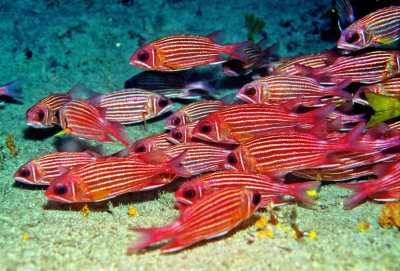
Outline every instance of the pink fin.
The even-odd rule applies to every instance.
[[[160,251],[167,252],[172,252],[177,251],[186,247],[194,243],[189,240],[186,240],[186,242],[180,239],[173,239],[160,249],[162,250]]]
[[[60,174],[61,175],[62,175],[70,171],[71,168],[64,166],[58,166],[58,170]]]
[[[378,176],[379,178],[384,176],[390,174],[390,172],[392,168],[393,164],[391,163],[386,163],[384,164],[379,164],[373,167],[373,171],[374,175]]]
[[[331,87],[328,87],[327,89],[333,96],[337,96],[345,99],[352,100],[353,98],[353,96],[348,92],[344,90],[343,89],[347,87],[352,81],[350,78],[343,80],[342,82]]]
[[[132,144],[133,143],[129,136],[124,133],[123,131],[124,131],[126,127],[123,125],[119,123],[113,122],[108,122],[107,126],[106,124],[107,132],[108,132],[118,140],[126,146],[128,146]]]
[[[337,144],[344,145],[346,150],[350,151],[359,152],[370,152],[373,150],[371,146],[365,143],[363,143],[359,141],[363,131],[364,130],[366,125],[365,122],[361,122],[356,126],[342,138],[336,141]]]
[[[168,172],[171,173],[179,175],[179,176],[188,177],[192,176],[192,173],[186,168],[182,165],[182,161],[183,161],[187,153],[187,149],[180,154],[166,163],[166,164],[168,167]]]
[[[238,43],[229,45],[225,45],[224,52],[225,53],[230,54],[242,61],[246,63],[249,59],[249,57],[244,50],[245,49],[249,47],[254,45],[254,41],[245,41]]]
[[[83,84],[79,83],[78,83],[72,87],[67,93],[68,94],[74,99],[86,99],[95,96],[99,95],[99,93],[93,91],[86,88]]]
[[[308,112],[301,115],[307,118],[312,119],[316,122],[319,122],[326,119],[328,115],[334,111],[336,107],[336,105],[335,103],[331,103],[322,107]]]
[[[215,43],[221,43],[224,35],[226,33],[222,30],[218,30],[218,31],[213,32],[207,35],[206,37],[210,39]]]
[[[312,182],[298,183],[287,185],[290,186],[291,194],[289,195],[291,195],[302,201],[312,205],[315,205],[315,199],[311,196],[307,194],[308,191],[317,190],[321,184],[321,182],[314,181]]]
[[[128,251],[132,251],[140,249],[148,246],[154,243],[158,242],[162,240],[171,238],[176,234],[178,229],[179,229],[179,225],[177,221],[174,223],[169,225],[165,227],[155,228],[130,228],[128,229],[139,233],[140,233],[140,235],[138,239],[131,243],[129,245],[127,249]]]
[[[21,99],[22,97],[21,95],[16,92],[16,90],[20,89],[22,84],[22,79],[19,78],[15,80],[0,88],[0,96],[7,96],[12,98]]]
[[[351,183],[339,183],[335,184],[343,188],[352,189],[354,192],[349,198],[345,200],[344,205],[345,207],[349,207],[354,205],[358,203],[371,194],[371,192],[369,188],[372,184],[373,181],[367,181],[369,182]]]

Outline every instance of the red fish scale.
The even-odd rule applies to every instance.
[[[296,64],[301,65],[312,68],[323,68],[329,66],[331,63],[330,57],[326,53],[322,53],[320,54],[315,54],[297,57],[290,60],[289,60],[276,68],[272,73],[273,75],[282,74],[286,74],[299,75],[302,73],[296,69],[294,65]]]
[[[362,25],[366,25],[370,31],[374,33],[374,40],[381,39],[386,39],[389,43],[396,40],[400,38],[400,6],[391,6],[393,7],[384,8],[371,13],[358,21]]]
[[[381,82],[366,86],[361,87],[357,93],[355,94],[354,99],[358,99],[361,92],[368,91],[380,94],[382,95],[394,97],[399,99],[400,97],[400,77],[393,77],[395,78],[390,78]]]
[[[201,143],[192,143],[188,144],[181,144],[172,146],[165,150],[164,150],[166,154],[172,157],[176,157],[184,151],[187,150],[187,152],[184,158],[181,163],[184,167],[188,169],[193,175],[205,172],[213,171],[223,169],[226,162],[227,155],[229,154],[228,151],[218,147],[216,147]]]
[[[356,167],[344,169],[342,168],[332,168],[310,169],[306,169],[290,172],[294,175],[302,178],[314,180],[318,180],[318,179],[326,181],[343,181],[370,175],[373,174],[373,165],[364,165]]]
[[[141,122],[145,119],[147,120],[166,112],[172,108],[172,105],[169,105],[159,112],[156,111],[157,105],[153,102],[163,98],[163,96],[149,91],[138,89],[128,89],[124,90],[120,90],[101,95],[100,101],[94,105],[105,109],[105,119],[109,121],[119,122],[124,124]]]
[[[210,38],[206,37],[186,35],[175,35],[168,37],[162,38],[154,42],[153,44],[161,53],[164,59],[166,66],[183,68],[201,65],[211,60],[215,57],[224,52],[224,46],[215,44]]]
[[[315,76],[328,74],[328,82],[335,83],[339,83],[346,79],[351,78],[352,82],[373,83],[386,79],[399,73],[400,52],[396,51],[375,51],[356,56],[343,56],[336,59],[333,64],[325,68],[317,70]]]

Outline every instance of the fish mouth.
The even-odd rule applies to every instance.
[[[26,122],[26,126],[27,125],[34,128],[45,128],[45,127],[42,123],[34,121],[30,121],[32,122]]]
[[[192,201],[188,200],[183,197],[175,197],[175,198],[179,203],[187,205],[192,205],[193,203]]]
[[[32,184],[34,185],[38,185],[38,184],[27,180],[21,177],[14,177],[14,180],[19,182],[32,185]]]
[[[239,93],[237,93],[236,97],[240,99],[241,100],[242,100],[251,104],[253,104],[256,102],[247,96],[243,94]]]
[[[143,62],[136,60],[132,59],[133,57],[130,60],[130,64],[134,66],[136,66],[147,69],[151,70],[152,68],[151,66]]]

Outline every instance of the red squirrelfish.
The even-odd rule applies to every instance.
[[[175,144],[178,144],[189,143],[196,139],[192,137],[192,132],[199,120],[196,120],[183,125],[177,126],[179,127],[174,128],[169,132],[167,136],[167,140]]]
[[[329,96],[338,96],[347,99],[352,99],[352,95],[342,89],[350,84],[350,80],[343,80],[340,84],[330,87],[326,87],[319,85],[318,81],[312,78],[298,75],[283,74],[281,75],[275,75],[267,76],[251,82],[245,85],[238,91],[237,96],[240,99],[250,103],[273,103],[285,101],[298,98],[300,95],[302,98],[300,104],[304,106],[311,106],[324,104],[321,100],[322,97]]]
[[[36,158],[32,160],[20,167],[14,175],[14,179],[17,181],[29,184],[44,185],[49,185],[53,180],[61,175],[60,168],[62,172],[64,170],[61,168],[69,169],[95,161],[102,158],[102,156],[98,154],[94,153],[90,151],[86,151],[82,152],[58,152],[44,155]]]
[[[374,47],[382,44],[389,45],[395,44],[400,38],[400,6],[392,6],[377,10],[358,20],[342,31],[341,36],[337,43],[337,48],[353,51],[369,47]]]
[[[133,156],[123,157],[115,157],[98,160],[70,170],[56,179],[52,181],[45,194],[48,199],[63,202],[90,202],[99,201],[115,197],[125,193],[136,191],[152,189],[166,184],[175,178],[175,174],[182,176],[190,176],[190,173],[183,167],[180,164],[186,153],[183,153],[177,157],[161,164],[149,164]]]
[[[261,207],[265,207],[278,196],[290,195],[310,204],[316,204],[313,198],[307,194],[307,191],[317,190],[321,182],[311,182],[291,184],[282,184],[275,181],[267,175],[248,172],[244,172],[233,170],[224,170],[203,175],[181,185],[175,194],[175,199],[184,204],[193,204],[212,191],[218,189],[229,187],[240,187],[254,190],[260,193],[261,197]]]
[[[58,113],[58,109],[59,109],[73,99],[81,98],[81,99],[96,95],[97,93],[85,88],[82,84],[78,83],[71,88],[67,93],[58,93],[52,94],[42,99],[29,109],[26,113],[26,124],[35,128],[46,128],[51,127],[55,124],[59,125],[60,123]]]
[[[247,41],[235,44],[227,45],[220,45],[216,44],[216,40],[223,34],[223,31],[217,31],[205,36],[183,35],[174,35],[161,38],[150,43],[136,50],[130,60],[131,65],[137,66],[142,68],[151,70],[170,71],[183,70],[202,65],[222,63],[227,60],[219,56],[222,54],[230,54],[243,61],[247,61],[248,57],[243,50],[255,43],[252,41]]]
[[[394,162],[396,163],[379,164],[374,167],[374,175],[378,176],[378,179],[370,181],[354,183],[343,183],[337,184],[338,186],[354,190],[354,194],[348,199],[344,202],[344,206],[347,207],[352,206],[367,198],[384,201],[392,201],[400,199],[400,162]]]
[[[172,109],[174,105],[169,99],[165,97],[147,90],[137,89],[124,89],[100,95],[89,99],[89,102],[97,107],[102,109],[105,120],[113,122],[118,122],[124,124],[130,124],[145,121],[165,113]]]
[[[327,51],[323,53],[301,56],[292,58],[283,62],[282,64],[278,65],[274,62],[272,62],[267,65],[269,74],[277,75],[278,74],[288,74],[299,75],[302,73],[295,68],[295,64],[304,66],[312,68],[323,68],[331,65],[338,56],[334,51]]]
[[[109,122],[104,119],[99,109],[87,101],[79,99],[75,99],[60,108],[60,125],[65,131],[62,132],[69,132],[74,136],[86,139],[94,139],[103,142],[115,142],[108,134],[113,136],[126,146],[129,146],[132,142],[130,138],[122,131],[126,128],[122,124]]]
[[[261,201],[261,197],[259,193],[249,189],[237,188],[226,188],[213,191],[195,203],[187,207],[181,209],[181,213],[178,219],[170,225],[157,228],[130,228],[130,230],[140,233],[140,237],[129,245],[128,251],[137,250],[166,239],[173,239],[160,249],[164,252],[173,252],[184,248],[202,240],[217,237],[225,234],[250,217],[258,208]]]
[[[21,88],[22,81],[21,79],[17,79],[5,85],[1,86],[0,87],[0,97],[5,96],[3,97],[8,97],[16,99],[20,99],[23,97],[15,91]],[[0,100],[0,104],[2,103]]]
[[[226,106],[223,102],[216,100],[207,100],[205,101],[200,101],[191,103],[180,108],[167,118],[165,125],[165,129],[172,129],[184,124],[200,119],[206,116],[211,113],[216,111]]]
[[[375,83],[387,79],[400,73],[400,51],[374,51],[367,53],[356,55],[338,57],[333,64],[324,68],[317,69],[296,65],[297,69],[308,76],[315,78],[322,83],[331,84],[340,83],[349,78],[353,82],[367,83],[368,84]]]
[[[393,97],[399,99],[400,99],[400,77],[393,77],[395,78],[390,78],[381,82],[380,82],[373,84],[360,87],[358,91],[354,94],[353,100],[354,102],[366,105],[369,105],[368,101],[364,100],[361,96],[365,92],[372,92],[387,96]]]
[[[271,132],[278,132],[287,129],[291,129],[302,123],[318,123],[326,120],[327,115],[331,113],[335,108],[335,104],[332,103],[321,108],[305,113],[293,113],[283,105],[277,104],[272,105],[262,104],[247,104],[228,106],[201,119],[192,132],[193,136],[208,141],[224,143],[242,143],[256,136],[262,135]]]
[[[228,158],[228,162],[231,168],[244,171],[256,171],[260,173],[265,173],[277,179],[294,170],[309,168],[333,166],[336,159],[329,159],[329,154],[343,150],[359,152],[369,152],[372,148],[357,141],[365,127],[365,123],[361,123],[345,136],[340,139],[331,141],[323,140],[313,134],[298,132],[276,133],[270,133],[250,140],[243,143],[238,147],[232,151]]]

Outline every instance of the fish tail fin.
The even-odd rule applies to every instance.
[[[165,227],[153,228],[129,228],[129,230],[136,232],[140,234],[138,238],[134,241],[130,243],[127,249],[129,251],[134,251],[148,246],[152,244],[163,240],[172,238],[177,232],[177,230],[179,225],[176,221],[175,223],[169,225]]]
[[[22,79],[19,78],[9,83],[3,87],[4,92],[2,95],[17,99],[21,99],[23,97],[18,93],[16,91],[21,88],[22,83]]]
[[[328,87],[328,91],[334,96],[337,96],[345,99],[352,100],[353,98],[353,96],[348,92],[344,90],[344,89],[353,81],[349,78],[331,87]]]
[[[249,57],[244,50],[245,49],[249,47],[254,45],[254,41],[246,41],[238,43],[225,46],[225,53],[231,54],[232,55],[240,60],[244,62],[247,62],[249,59]]]
[[[359,152],[371,152],[373,148],[369,145],[365,143],[360,142],[360,138],[366,126],[365,122],[361,122],[343,137],[341,139],[332,141],[337,146],[343,150],[343,146],[346,148],[344,149],[348,151]]]
[[[349,198],[344,201],[344,207],[348,207],[352,206],[361,201],[369,195],[371,194],[370,188],[371,184],[371,182],[362,182],[358,183],[337,183],[338,186],[344,188],[348,189],[352,189],[354,192]]]
[[[360,96],[365,92],[367,92],[370,90],[367,87],[363,86],[356,91],[356,92],[353,97],[353,102],[356,103],[363,105],[369,106],[369,102]]]
[[[179,175],[179,176],[188,177],[192,176],[192,174],[189,169],[188,169],[182,165],[182,163],[187,153],[187,149],[180,154],[174,158],[167,162],[168,168],[168,172],[171,173]]]
[[[303,115],[304,116],[307,118],[314,120],[316,122],[320,122],[326,119],[328,115],[334,111],[336,107],[336,105],[335,103],[331,103],[322,107],[308,112]]]
[[[314,196],[315,194],[314,192],[320,187],[321,183],[322,182],[316,181],[311,182],[299,183],[294,184],[290,184],[290,190],[292,190],[292,196],[293,196],[300,200],[309,204],[314,205],[316,204]]]
[[[107,127],[107,132],[108,132],[123,144],[126,146],[130,146],[133,143],[129,136],[127,135],[123,132],[126,128],[125,126],[119,123],[115,122],[108,122]]]
[[[278,53],[279,49],[279,43],[275,43],[273,44],[264,50],[263,51],[263,57],[270,57],[279,59],[280,57]]]

